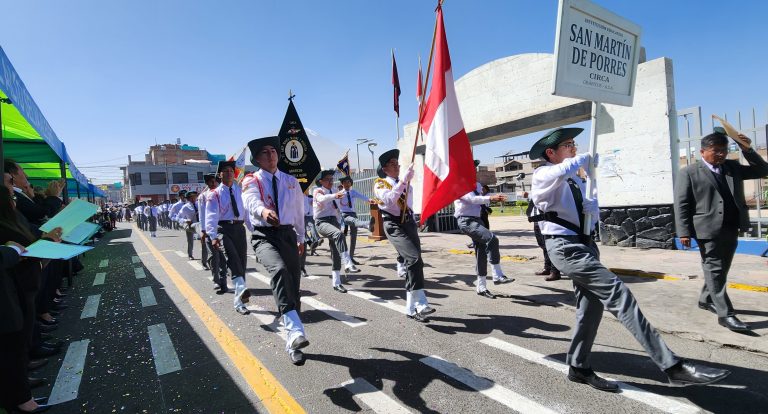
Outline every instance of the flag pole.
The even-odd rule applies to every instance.
[[[417,131],[412,151],[410,164],[411,163],[412,165],[415,159],[415,154],[419,139],[422,135],[421,120],[424,109],[424,102],[426,91],[426,87],[429,81],[430,74],[434,51],[436,36],[438,25],[438,17],[436,17],[428,62],[428,66],[422,89],[422,93],[420,98],[419,111],[419,116],[417,122]],[[408,190],[409,186],[407,186],[404,192],[405,196],[406,212],[407,210]],[[435,11],[439,10],[442,6],[443,0],[438,0],[438,4]],[[401,223],[403,223],[405,219],[405,214],[401,209]]]

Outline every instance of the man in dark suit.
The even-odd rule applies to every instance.
[[[748,209],[745,200],[743,181],[768,176],[768,163],[750,147],[751,141],[744,135],[738,135],[743,142],[737,142],[748,165],[742,165],[736,160],[727,160],[728,148],[728,139],[723,129],[719,127],[701,140],[701,162],[687,166],[680,171],[675,190],[676,231],[683,247],[690,247],[690,238],[695,238],[699,246],[705,282],[697,306],[717,314],[719,324],[733,331],[749,331],[749,326],[738,320],[726,291],[728,273],[738,242],[738,232],[749,229]]]
[[[23,169],[19,164],[12,160],[6,159],[4,162],[4,172],[10,174],[14,193],[16,197],[16,209],[22,213],[28,220],[31,223],[38,226],[44,223],[46,218],[53,217],[61,208],[63,203],[60,198],[64,185],[64,181],[51,181],[45,191],[45,197],[40,200],[35,200],[35,195],[31,190],[31,186]]]

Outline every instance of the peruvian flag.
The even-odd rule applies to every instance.
[[[417,89],[416,87],[417,92],[416,95],[417,99],[417,103],[420,104],[421,103],[422,87],[422,68],[420,56],[419,55],[418,63],[419,61],[418,68]]]
[[[425,135],[426,150],[425,155],[421,223],[444,207],[465,194],[474,190],[476,185],[476,177],[471,146],[463,125],[455,91],[450,58],[443,21],[442,8],[437,8],[437,25],[434,62],[430,92],[420,123]]]

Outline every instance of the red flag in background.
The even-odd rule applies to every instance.
[[[392,52],[392,84],[394,88],[393,94],[394,96],[394,110],[397,114],[399,119],[399,97],[401,93],[400,85],[399,80],[395,58],[393,49]]]
[[[428,218],[456,199],[475,189],[476,177],[471,146],[463,125],[455,92],[451,63],[444,25],[442,8],[438,5],[437,14],[437,25],[434,62],[431,87],[421,121],[421,126],[425,135],[424,139],[426,146],[424,169],[423,196],[421,218],[421,225]]]
[[[417,87],[417,93],[416,95],[417,99],[417,103],[421,104],[422,86],[422,69],[420,55],[419,58],[418,72]]]

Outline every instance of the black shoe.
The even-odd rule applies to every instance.
[[[31,388],[34,388],[47,384],[47,380],[42,378],[38,378],[28,377],[28,383]]]
[[[713,314],[717,314],[717,310],[714,305],[714,304],[710,302],[704,303],[700,302],[699,301],[698,306],[700,309],[709,311],[713,313]]]
[[[49,397],[34,397],[33,399],[36,403],[40,404],[44,404],[47,402],[48,398]]]
[[[61,303],[56,303],[51,307],[53,310],[60,311],[67,309],[69,306],[65,304]]]
[[[360,263],[353,258],[351,258],[351,262],[355,265],[358,265],[359,267]]]
[[[485,290],[481,292],[477,292],[478,295],[483,296],[490,299],[495,299],[496,297],[496,296],[486,289],[487,290]]]
[[[428,316],[423,314],[420,312],[416,312],[412,315],[406,315],[408,319],[416,320],[414,321],[425,323],[429,322],[429,320]]]
[[[57,326],[58,323],[59,322],[54,319],[50,320],[50,321],[40,318],[38,318],[38,322],[42,325],[47,326]]]
[[[29,354],[30,358],[35,359],[45,358],[50,357],[56,355],[60,353],[60,348],[51,348],[43,346],[39,346],[33,350]]]
[[[243,305],[240,305],[235,308],[236,312],[242,315],[247,315],[251,312]]]
[[[561,280],[561,273],[558,271],[552,271],[551,275],[545,278],[545,281],[554,281]]]
[[[358,269],[354,264],[348,264],[345,268],[345,272],[348,273],[359,273],[360,271],[359,267]]]
[[[494,285],[509,283],[513,282],[516,279],[505,277],[507,276],[502,276],[501,278],[495,279],[493,281]]]
[[[431,306],[427,305],[420,311],[418,312],[421,313],[423,315],[428,315],[432,314],[436,312],[436,309],[432,308]]]
[[[586,384],[598,390],[608,392],[621,392],[618,386],[615,382],[610,382],[596,375],[594,371],[590,369],[586,369],[571,367],[569,367],[569,372],[567,377],[570,381],[578,383]]]
[[[40,332],[45,333],[49,333],[54,331],[59,328],[57,327],[59,326],[49,325],[44,325],[40,324],[39,327]]]
[[[333,286],[333,289],[341,293],[347,293],[347,289],[342,285],[336,285],[338,286]]]
[[[60,293],[55,293],[55,298],[60,299],[68,296],[69,295],[64,293],[58,294]]]
[[[190,260],[195,260],[193,256],[189,256],[188,259],[188,260],[192,261]]]
[[[750,327],[746,324],[741,321],[735,316],[729,316],[724,318],[718,318],[718,322],[720,325],[725,327],[732,331],[737,332],[741,332],[750,331]]]
[[[534,273],[535,275],[542,276],[542,275],[546,276],[550,275],[551,271],[550,269],[545,268],[540,271]]]
[[[682,360],[672,367],[665,370],[670,384],[678,386],[697,385],[703,385],[712,384],[720,381],[730,375],[730,371],[723,369],[714,368],[704,365],[691,362],[692,361]]]
[[[50,315],[53,317],[59,316],[60,314],[60,312],[53,310],[49,310],[48,313]]]
[[[61,340],[57,339],[51,339],[53,340],[44,341],[41,345],[46,347],[55,349],[63,346],[65,342]]]
[[[40,368],[48,363],[48,359],[44,358],[40,358],[42,359],[31,360],[28,364],[28,370],[32,371]]]
[[[304,355],[302,351],[299,350],[289,351],[289,357],[291,361],[291,363],[297,366],[302,366],[305,364],[306,360]]]
[[[311,343],[302,335],[300,335],[295,338],[294,339],[289,346],[290,351],[295,351],[306,347]]]
[[[205,264],[203,264],[203,269],[207,271],[210,271],[211,270],[209,266]]]

